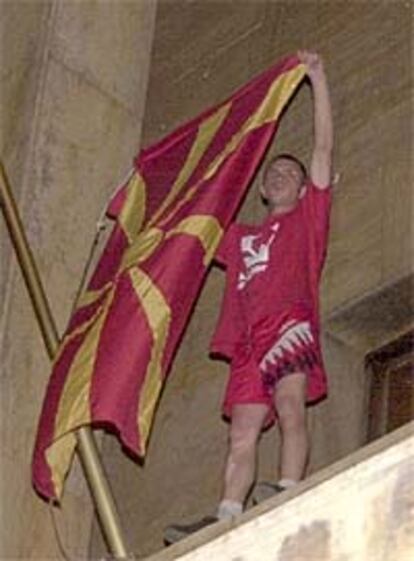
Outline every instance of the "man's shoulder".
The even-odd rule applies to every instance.
[[[257,231],[259,226],[241,222],[234,222],[229,228],[226,233],[227,238],[238,238],[252,232]]]
[[[306,182],[305,185],[305,192],[327,193],[332,191],[332,182],[327,183],[326,185],[322,184],[320,184],[314,181],[309,177]]]
[[[257,223],[239,222],[233,223],[234,230],[234,234],[239,235],[245,235],[249,233],[256,233],[262,229],[266,224],[267,220],[264,219]]]

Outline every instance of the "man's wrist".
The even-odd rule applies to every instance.
[[[326,76],[325,71],[323,66],[321,65],[317,70],[313,69],[312,71],[308,72],[309,79],[310,79],[312,83],[326,81]]]
[[[323,86],[327,85],[328,81],[326,77],[326,75],[323,69],[308,74],[310,80],[313,87],[318,87],[319,85]]]

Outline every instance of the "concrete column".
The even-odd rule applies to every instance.
[[[60,332],[64,329],[99,216],[109,195],[131,166],[133,157],[139,148],[156,6],[156,0],[118,2],[113,0],[15,2],[2,0],[3,71],[1,81],[1,151],[41,273]],[[46,505],[35,496],[30,484],[30,464],[34,435],[50,367],[3,221],[1,221],[1,270],[0,285],[2,372],[1,444],[2,470],[0,480],[2,500],[0,558],[60,558]],[[65,547],[72,557],[83,558],[87,556],[92,518],[91,500],[77,461],[68,482],[61,512],[56,515]]]

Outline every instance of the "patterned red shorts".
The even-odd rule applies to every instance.
[[[230,366],[230,375],[223,404],[223,415],[230,419],[232,407],[236,404],[262,403],[269,407],[269,414],[265,423],[266,427],[275,420],[277,413],[274,406],[278,381],[292,373],[305,373],[307,380],[307,401],[312,402],[326,395],[326,380],[320,348],[317,330],[307,314],[298,312],[287,316],[276,322],[268,322],[255,330],[251,341],[238,345]]]

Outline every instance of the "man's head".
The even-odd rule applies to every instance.
[[[283,209],[287,209],[294,208],[302,193],[307,175],[305,166],[295,157],[288,154],[280,154],[269,162],[263,176],[263,181],[260,190],[261,195],[269,206],[271,211],[278,208]]]

